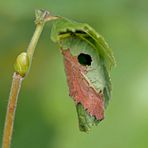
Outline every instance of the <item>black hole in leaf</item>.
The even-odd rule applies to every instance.
[[[91,56],[87,54],[82,53],[78,56],[78,60],[80,64],[86,66],[86,65],[90,66],[92,61]]]

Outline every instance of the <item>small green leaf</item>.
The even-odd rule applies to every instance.
[[[77,111],[79,120],[80,130],[86,132],[94,125],[101,121],[104,117],[104,110],[106,107],[111,96],[111,87],[110,72],[111,68],[115,65],[115,61],[111,50],[108,45],[105,41],[103,37],[87,24],[79,23],[61,17],[54,22],[51,33],[51,38],[53,41],[58,43],[61,49],[62,53],[64,57],[64,61],[67,78],[70,94],[73,98],[76,104]]]

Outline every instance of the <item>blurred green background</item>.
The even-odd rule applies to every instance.
[[[80,22],[86,22],[96,29],[99,33],[103,35],[113,50],[117,63],[117,67],[113,69],[112,74],[113,89],[112,98],[106,112],[106,118],[88,134],[79,132],[76,110],[73,101],[68,95],[68,89],[65,76],[62,56],[59,51],[57,46],[50,41],[50,34],[51,24],[46,25],[37,47],[35,53],[31,70],[28,76],[25,80],[19,97],[13,136],[12,148],[100,148],[148,148],[148,1],[144,0],[56,0],[44,0],[40,1],[32,0],[27,0],[23,1],[17,0],[7,0],[5,1],[0,1],[0,140],[1,142],[7,104],[13,71],[13,65],[16,55],[25,50],[29,42],[34,30],[34,10],[40,8],[48,9],[54,14],[64,16]]]

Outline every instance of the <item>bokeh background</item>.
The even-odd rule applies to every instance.
[[[80,22],[86,22],[96,29],[99,33],[103,35],[113,50],[118,65],[112,71],[112,81],[113,85],[112,98],[106,112],[106,118],[98,126],[93,128],[89,134],[79,132],[76,110],[73,101],[68,95],[68,89],[65,76],[62,56],[59,51],[57,45],[51,42],[50,35],[51,24],[47,24],[37,46],[30,73],[25,80],[19,97],[13,136],[12,148],[100,148],[148,148],[148,1],[144,0],[56,0],[43,0],[39,1],[33,0],[27,0],[23,1],[17,0],[1,0],[0,3],[0,140],[1,142],[7,104],[13,71],[13,65],[16,55],[25,50],[29,42],[34,30],[34,10],[40,8],[48,9],[54,14],[64,16]]]

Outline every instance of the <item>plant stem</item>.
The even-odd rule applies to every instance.
[[[18,74],[14,73],[12,83],[9,99],[7,110],[6,117],[5,125],[4,130],[3,139],[3,143],[2,148],[9,148],[10,146],[12,135],[14,120],[15,116],[15,112],[17,104],[18,97],[22,82],[23,78]]]
[[[7,110],[6,116],[4,129],[3,140],[2,148],[9,148],[11,143],[13,128],[14,121],[15,115],[15,109],[16,111],[18,97],[20,90],[23,78],[19,73],[14,73],[13,76],[12,84],[9,98]],[[29,61],[31,62],[33,57],[35,48],[44,26],[44,22],[43,24],[37,24],[36,28],[30,43],[27,50],[27,53],[29,57]],[[30,65],[31,68],[31,63]]]
[[[32,60],[34,54],[35,48],[36,46],[42,31],[45,23],[48,21],[55,19],[57,19],[57,17],[51,16],[49,12],[44,10],[37,10],[36,13],[36,21],[35,19],[36,24],[36,28],[32,38],[29,45],[27,49],[27,54],[29,58],[29,64],[30,62],[29,68],[26,72],[25,75],[20,75],[22,74],[17,71],[18,72],[14,72],[12,84],[9,98],[8,103],[6,116],[4,129],[2,145],[2,148],[10,148],[12,136],[13,130],[14,121],[15,117],[15,112],[16,110],[18,97],[20,90],[22,82],[22,81],[26,75],[28,73],[31,66]],[[19,68],[22,69],[24,69],[23,65],[20,64],[18,60],[18,66],[23,66]],[[24,60],[23,57],[20,61]]]
[[[31,63],[32,59],[35,49],[36,46],[42,31],[44,26],[44,22],[43,24],[37,24],[36,28],[30,43],[28,47],[27,52],[27,53],[29,57]]]

